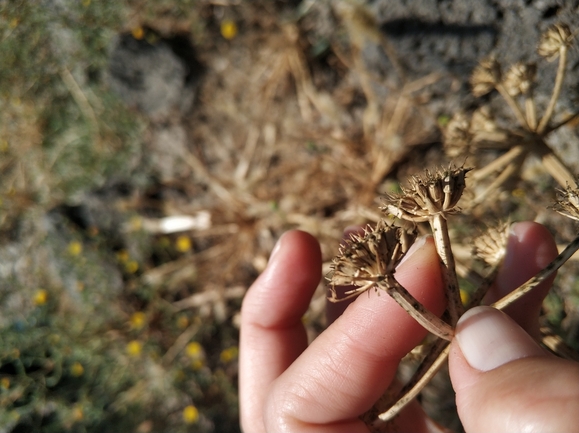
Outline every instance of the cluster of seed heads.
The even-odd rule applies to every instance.
[[[544,138],[548,133],[578,117],[574,115],[557,125],[550,124],[555,105],[560,93],[565,69],[567,49],[571,46],[574,36],[567,25],[557,24],[542,35],[537,52],[549,61],[559,58],[559,67],[551,99],[541,119],[537,119],[532,92],[538,71],[534,64],[516,63],[505,74],[494,56],[484,59],[471,75],[472,92],[476,97],[497,90],[514,113],[519,125],[509,130],[499,128],[487,107],[477,110],[470,118],[461,112],[456,115],[444,131],[445,145],[450,156],[456,156],[474,152],[490,144],[494,150],[502,148],[508,151],[493,166],[474,169],[452,165],[411,177],[399,194],[386,194],[381,209],[385,216],[374,228],[366,228],[361,234],[354,234],[341,246],[338,254],[333,260],[328,276],[331,301],[336,302],[354,297],[371,289],[386,292],[418,322],[437,337],[411,379],[393,399],[382,398],[371,411],[361,417],[374,431],[378,431],[410,401],[415,397],[446,360],[450,341],[453,337],[456,323],[465,310],[479,304],[494,280],[505,255],[509,233],[509,223],[500,223],[473,241],[473,254],[486,265],[486,275],[479,276],[474,294],[466,307],[461,301],[455,261],[451,247],[447,223],[449,217],[462,211],[458,206],[467,185],[467,173],[475,183],[493,173],[498,173],[488,189],[496,189],[518,170],[526,156],[534,152],[542,156],[544,166],[562,186],[558,200],[552,208],[565,216],[579,221],[579,184],[569,170],[546,144]],[[427,222],[430,226],[441,263],[447,303],[447,308],[441,319],[429,311],[399,284],[395,277],[396,268],[416,239],[418,225]],[[579,234],[558,257],[534,277],[508,295],[492,305],[501,310],[530,291],[560,267],[579,247]],[[524,106],[520,105],[516,98],[524,99]],[[488,198],[488,191],[482,193],[482,199]],[[346,285],[346,291],[335,289]]]

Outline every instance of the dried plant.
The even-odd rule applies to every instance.
[[[536,103],[533,93],[537,72],[537,65],[520,62],[512,65],[505,74],[496,58],[492,56],[482,61],[472,74],[470,80],[473,94],[478,97],[497,90],[516,118],[518,126],[507,129],[499,126],[488,109],[477,110],[470,120],[462,113],[458,113],[448,124],[443,134],[447,153],[451,157],[475,155],[482,149],[501,149],[507,151],[490,163],[474,170],[470,178],[476,186],[489,178],[493,179],[471,202],[466,205],[464,209],[473,209],[498,193],[508,180],[520,174],[523,163],[529,155],[533,154],[539,157],[545,170],[564,188],[575,181],[572,171],[556,154],[546,141],[546,137],[552,132],[576,119],[579,113],[572,114],[561,121],[553,124],[553,115],[561,92],[567,65],[567,54],[575,36],[566,24],[556,24],[542,35],[538,48],[538,54],[550,61],[558,59],[558,67],[552,94],[543,114],[538,120]]]

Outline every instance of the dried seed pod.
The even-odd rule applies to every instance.
[[[552,209],[563,215],[575,220],[579,220],[579,185],[576,184],[574,189],[570,185],[564,190],[559,190],[559,196],[556,202],[552,207]]]
[[[387,203],[382,210],[399,218],[415,222],[424,222],[436,215],[445,216],[459,211],[456,206],[466,186],[465,181],[466,174],[471,168],[449,166],[447,169],[440,169],[433,173],[427,170],[422,177],[414,176],[410,179],[409,188],[402,187],[403,194],[388,194],[385,198]]]
[[[477,97],[482,96],[492,91],[501,81],[502,76],[500,66],[494,56],[489,57],[489,58],[482,60],[472,73],[470,80],[473,95]]]
[[[505,255],[509,234],[510,222],[502,223],[495,227],[489,227],[485,233],[474,239],[473,254],[476,257],[481,259],[490,266],[496,266],[502,261]]]
[[[516,62],[505,75],[503,83],[504,86],[509,95],[516,96],[520,94],[526,95],[530,90],[534,81],[536,73],[536,65],[532,64],[525,64],[521,62]]]
[[[374,229],[365,230],[363,234],[353,234],[350,240],[340,247],[339,253],[334,259],[331,266],[331,271],[327,278],[330,282],[331,294],[331,300],[338,300],[335,290],[335,286],[354,286],[358,288],[345,293],[346,298],[363,292],[373,287],[378,287],[378,283],[384,282],[389,285],[389,280],[394,278],[393,275],[397,266],[416,238],[417,234],[415,229],[408,229],[388,224],[381,220]]]
[[[455,158],[469,153],[469,148],[471,143],[472,137],[470,130],[470,120],[463,112],[457,112],[449,122],[443,132],[445,152],[452,158]]]
[[[574,37],[574,35],[566,24],[558,23],[551,27],[541,35],[541,39],[538,48],[538,54],[544,57],[549,61],[556,59],[562,49],[570,46]]]

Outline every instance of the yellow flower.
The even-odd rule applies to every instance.
[[[129,254],[127,250],[124,249],[117,252],[116,255],[117,260],[122,263],[127,263],[130,258]]]
[[[75,377],[79,377],[83,375],[84,371],[84,368],[82,364],[78,362],[74,362],[70,369],[70,371],[71,375]]]
[[[182,413],[183,419],[186,424],[193,424],[198,422],[199,418],[199,413],[198,409],[194,406],[193,405],[189,405],[184,408]]]
[[[460,289],[460,293],[461,301],[463,305],[467,305],[470,299],[470,296],[468,292],[462,289]]]
[[[88,7],[91,3],[91,0],[82,0],[82,4],[84,7]]]
[[[75,406],[73,409],[72,414],[74,421],[79,421],[83,419],[84,415],[82,408],[81,406],[75,405]]]
[[[82,250],[82,244],[78,241],[71,241],[68,246],[68,250],[69,254],[73,256],[77,256],[81,254]]]
[[[221,34],[225,39],[229,40],[234,39],[238,32],[238,30],[237,26],[235,22],[231,20],[224,20],[221,24],[220,28]]]
[[[198,358],[203,355],[203,348],[200,343],[196,342],[191,342],[186,346],[185,351],[187,355],[191,358]]]
[[[131,33],[134,39],[140,40],[143,39],[144,35],[144,30],[140,25],[139,27],[133,28],[131,31]]]
[[[136,312],[134,313],[133,313],[130,319],[130,325],[132,329],[138,330],[142,328],[145,324],[146,317],[145,313],[141,312]]]
[[[19,22],[19,19],[17,18],[12,18],[9,23],[9,27],[12,29],[13,29],[18,26]]]
[[[129,260],[129,261],[125,263],[125,269],[128,273],[132,274],[136,272],[139,268],[139,265],[137,261],[133,260]]]
[[[3,389],[9,389],[10,387],[10,380],[8,377],[4,377],[0,379],[0,387]]]
[[[48,297],[48,293],[47,290],[43,289],[39,289],[35,294],[33,299],[35,304],[38,305],[44,305],[47,301]]]
[[[127,352],[130,356],[137,357],[141,354],[142,350],[142,345],[141,341],[133,340],[128,343],[126,348]]]
[[[221,362],[226,363],[230,362],[238,357],[238,349],[236,346],[232,346],[232,347],[225,349],[221,352],[220,357]]]
[[[184,235],[181,235],[176,239],[175,246],[178,251],[184,253],[190,251],[192,247],[192,245],[191,241],[189,237]]]

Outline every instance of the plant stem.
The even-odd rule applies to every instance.
[[[503,85],[499,83],[496,86],[497,91],[500,93],[503,98],[507,103],[515,115],[515,116],[520,124],[524,129],[530,130],[530,126],[527,122],[527,120],[521,109],[517,103],[511,95],[507,91]]]
[[[573,241],[550,263],[537,274],[522,285],[498,301],[491,305],[496,308],[501,310],[507,307],[530,291],[562,266],[579,248],[579,235],[577,235]]]
[[[448,232],[448,226],[445,217],[441,214],[437,214],[432,216],[429,220],[433,234],[437,251],[443,266],[443,282],[448,303],[447,309],[449,313],[451,326],[454,327],[464,310],[461,299],[458,281],[456,273],[454,256],[452,252],[450,240]]]
[[[527,122],[531,131],[535,131],[537,127],[536,108],[533,97],[529,95],[525,100],[525,110]]]
[[[547,108],[537,128],[536,132],[540,135],[542,135],[546,128],[550,120],[554,110],[557,101],[560,95],[561,90],[563,82],[565,76],[565,72],[567,60],[567,48],[564,44],[560,49],[560,55],[558,68],[556,77],[555,84],[552,95]]]
[[[394,280],[394,283],[385,287],[381,285],[392,298],[412,317],[422,326],[430,332],[444,340],[451,341],[454,335],[454,329],[447,323],[435,315],[422,304],[418,301],[403,287]]]
[[[402,389],[398,394],[396,402],[386,411],[379,415],[380,421],[387,421],[393,418],[411,401],[416,397],[440,369],[446,360],[448,356],[450,348],[450,344],[443,340],[437,340],[406,385]]]

